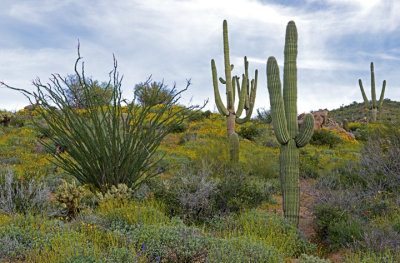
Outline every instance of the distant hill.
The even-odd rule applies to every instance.
[[[329,111],[328,118],[334,119],[337,122],[342,122],[345,118],[352,122],[357,122],[361,121],[365,116],[369,120],[371,117],[371,111],[365,107],[364,103],[353,102],[352,104],[346,106],[342,106],[337,109]],[[385,99],[383,103],[383,107],[378,113],[378,120],[400,120],[400,102],[394,101],[389,100],[391,99]]]

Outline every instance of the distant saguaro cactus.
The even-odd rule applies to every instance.
[[[314,120],[313,115],[307,114],[304,119],[299,132],[297,118],[297,69],[296,65],[297,51],[297,30],[294,22],[290,21],[287,26],[286,31],[284,54],[283,94],[282,98],[281,83],[279,76],[279,69],[275,57],[269,57],[267,64],[267,81],[271,107],[271,114],[275,132],[278,141],[281,145],[280,150],[280,169],[281,189],[283,196],[283,204],[284,216],[292,223],[297,226],[299,221],[299,208],[300,204],[299,195],[299,148],[305,146],[309,141],[313,133],[314,127]]]
[[[344,119],[343,122],[343,129],[348,132],[350,131],[349,126],[349,121],[346,119]]]
[[[377,102],[376,98],[375,83],[374,66],[372,61],[370,65],[371,71],[371,94],[372,100],[371,105],[365,93],[361,79],[359,79],[359,84],[364,101],[366,107],[370,108],[372,111],[372,120],[376,122],[377,116],[377,114],[378,110],[382,108],[382,104],[383,104],[385,90],[386,84],[386,80],[383,81],[382,89],[379,101]]]
[[[214,59],[211,60],[211,65],[213,82],[215,99],[218,111],[224,116],[226,116],[227,122],[227,134],[229,139],[230,151],[230,156],[231,162],[236,163],[239,161],[239,138],[235,130],[235,123],[242,124],[249,120],[253,111],[255,98],[256,94],[258,70],[255,70],[255,78],[249,81],[248,70],[248,64],[247,57],[244,57],[245,72],[242,76],[242,82],[240,87],[239,81],[240,77],[236,76],[231,77],[231,72],[235,66],[230,64],[229,49],[228,36],[227,21],[223,20],[223,39],[224,53],[225,75],[225,79],[219,77],[219,81],[226,86],[227,103],[226,108],[221,99],[218,86],[218,81],[217,72]],[[236,87],[238,93],[239,101],[237,110],[235,112],[235,91]],[[246,115],[244,118],[240,118],[244,109],[246,110]]]

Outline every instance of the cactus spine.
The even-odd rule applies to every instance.
[[[248,64],[247,57],[244,57],[245,70],[245,74],[242,74],[242,81],[241,86],[239,82],[240,77],[236,76],[231,77],[231,72],[235,66],[230,64],[228,35],[227,22],[225,19],[223,22],[223,41],[224,53],[225,75],[225,79],[219,77],[219,81],[226,86],[227,103],[226,108],[221,99],[218,86],[218,81],[217,72],[214,59],[211,60],[211,65],[215,99],[215,100],[218,111],[227,118],[227,132],[230,148],[230,158],[232,163],[238,163],[239,159],[239,138],[235,130],[235,123],[242,124],[250,119],[254,106],[255,97],[256,95],[258,70],[255,71],[255,77],[250,83],[248,73]],[[239,101],[237,110],[235,112],[235,91],[237,87]],[[240,117],[244,109],[246,110],[246,116],[243,118]]]
[[[279,69],[275,57],[269,57],[267,64],[267,81],[270,101],[272,121],[274,126],[275,134],[279,143],[281,144],[280,151],[280,169],[281,189],[283,197],[283,204],[284,216],[292,223],[297,226],[299,221],[299,148],[305,146],[311,138],[314,127],[314,119],[311,114],[307,114],[302,125],[299,133],[297,118],[297,68],[296,64],[297,52],[297,30],[294,22],[290,21],[287,26],[286,31],[284,55],[283,95],[282,98],[281,83],[279,76]]]
[[[377,114],[378,110],[382,108],[382,107],[386,85],[386,80],[383,81],[382,89],[379,101],[376,100],[375,82],[374,67],[373,63],[372,61],[370,65],[371,71],[371,92],[372,102],[370,103],[365,93],[361,79],[359,79],[359,84],[363,98],[366,107],[370,108],[372,112],[372,120],[376,122],[377,116]]]

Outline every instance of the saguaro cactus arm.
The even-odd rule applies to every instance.
[[[230,64],[229,50],[228,31],[227,26],[227,22],[225,19],[223,22],[223,36],[224,54],[225,74],[226,87],[227,99],[227,107],[228,111],[234,110],[233,109],[233,98],[232,85],[232,81],[231,72],[234,66]]]
[[[363,98],[366,108],[367,107],[371,106],[369,105],[369,101],[367,97],[363,87],[362,81],[363,80],[359,79],[359,84],[360,88]]]
[[[238,124],[242,124],[250,120],[254,108],[256,93],[257,88],[258,70],[256,70],[255,73],[255,80],[254,78],[251,82],[250,97],[248,100],[249,100],[249,107],[247,110],[245,106],[244,108],[246,109],[246,115],[245,117],[241,119],[239,114],[237,114],[237,118],[236,121]],[[247,97],[249,93],[247,90],[249,90],[248,81],[247,76],[246,79],[246,87],[245,96]],[[244,78],[246,77],[244,76],[243,76]]]
[[[275,57],[269,57],[267,63],[267,86],[268,86],[271,108],[270,113],[271,111],[272,121],[274,126],[275,134],[277,139],[280,144],[286,144],[290,139],[289,134],[287,128],[287,124],[283,98],[281,92],[281,82],[279,76],[279,69]]]
[[[245,75],[243,73],[242,80],[242,86],[241,90],[240,88],[238,89],[239,99],[238,110],[237,108],[236,116],[238,117],[241,115],[245,105],[245,98],[247,90],[247,83]]]
[[[297,69],[296,65],[297,51],[297,30],[294,22],[290,21],[287,26],[285,40],[284,57],[283,92],[283,96],[285,103],[285,111],[287,122],[287,127],[290,137],[293,138],[297,135],[298,131],[297,114]]]
[[[386,86],[386,80],[383,81],[383,82],[381,94],[378,105],[378,108],[381,108],[383,103],[385,90]]]
[[[215,100],[217,108],[221,115],[228,116],[229,114],[229,112],[224,105],[221,99],[218,86],[217,72],[215,64],[215,62],[212,58],[211,62],[212,72],[213,81],[214,91]]]
[[[302,124],[300,130],[299,134],[295,137],[295,139],[297,147],[303,147],[308,143],[312,136],[314,129],[314,118],[312,114],[306,114],[306,115]]]
[[[373,108],[377,108],[376,97],[375,83],[374,68],[373,62],[372,61],[370,65],[371,71],[371,92],[372,106]]]

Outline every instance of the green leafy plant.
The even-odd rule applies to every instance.
[[[319,130],[315,130],[310,140],[310,144],[315,145],[327,145],[331,148],[337,144],[341,142],[342,142],[342,138],[338,135],[336,134],[332,131],[328,129],[323,129]]]
[[[261,130],[256,127],[258,126],[254,125],[249,125],[251,126],[242,126],[238,132],[238,135],[246,139],[253,141],[257,136],[261,135]]]
[[[84,82],[81,81],[79,75],[75,74],[76,75],[69,75],[65,78],[68,88],[65,89],[66,95],[69,102],[72,105],[76,108],[83,109],[88,109],[90,105],[88,103],[87,98],[88,96],[96,98],[98,104],[102,106],[107,106],[111,103],[112,97],[113,92],[111,86],[104,82],[99,84],[98,81],[87,78],[85,82],[91,82],[91,86],[90,90],[85,90],[84,86]],[[89,92],[89,94],[85,94],[85,92]]]
[[[140,104],[145,107],[148,106],[154,106],[160,104],[168,104],[174,101],[174,90],[169,89],[164,83],[156,82],[149,83],[148,81],[143,83],[137,84],[134,92]]]

